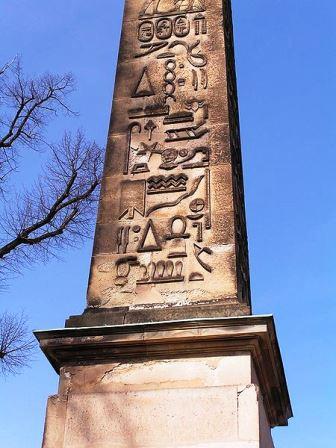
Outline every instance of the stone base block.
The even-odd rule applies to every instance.
[[[290,404],[272,320],[270,316],[193,321],[185,321],[153,324],[56,330],[36,333],[42,348],[60,375],[59,394],[49,398],[43,444],[43,448],[206,448],[273,448],[271,426],[286,424],[291,414]]]

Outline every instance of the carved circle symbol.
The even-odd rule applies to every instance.
[[[173,94],[175,91],[175,86],[172,84],[167,84],[165,87],[165,92],[167,97],[175,98]]]
[[[179,16],[181,17],[177,17],[174,22],[174,33],[176,36],[177,37],[184,37],[188,35],[190,30],[190,24],[189,20],[185,17],[183,16]]]
[[[165,19],[161,19],[156,22],[156,35],[158,39],[167,39],[171,37],[173,29],[172,23],[171,19],[167,18],[163,18]]]
[[[179,151],[179,155],[182,157],[186,157],[188,154],[188,150],[184,148]]]
[[[154,36],[154,25],[152,22],[148,21],[144,21],[139,25],[138,32],[138,39],[142,42],[148,42],[152,40]]]
[[[203,210],[205,206],[205,203],[203,199],[201,198],[196,198],[190,203],[189,207],[192,212],[197,213]]]
[[[155,27],[153,22],[146,20],[141,23],[138,28],[138,37],[141,42],[148,42],[154,38],[154,34],[159,39],[163,40],[168,39],[174,34],[177,38],[185,37],[189,34],[190,30],[190,22],[187,17],[183,15],[177,17],[173,20],[167,17],[160,19],[155,22]],[[170,0],[173,1],[182,1],[180,0]],[[198,26],[199,29],[199,23]]]
[[[133,226],[133,229],[132,229],[134,233],[139,233],[141,229],[142,228],[138,225]]]
[[[163,90],[167,98],[165,99],[172,98],[175,102],[176,100],[174,94],[176,87],[174,82],[176,78],[175,70],[176,68],[176,63],[174,60],[170,59],[165,62],[165,66],[166,70],[164,76],[165,84],[163,88]]]
[[[168,71],[169,70],[174,70],[176,67],[176,62],[173,60],[171,59],[167,61],[165,65]]]
[[[174,81],[176,78],[175,74],[172,72],[167,72],[166,77],[165,76],[166,81]]]

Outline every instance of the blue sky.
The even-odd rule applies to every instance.
[[[332,125],[336,90],[336,4],[334,0],[233,0],[236,49],[251,269],[252,293],[255,314],[274,313],[295,415],[289,427],[273,430],[277,448],[330,448],[335,446],[336,430],[334,419],[336,408],[335,376],[336,372],[334,323],[336,279],[335,227],[336,223],[335,184],[335,139],[336,127]],[[88,135],[104,145],[106,140],[122,13],[123,0],[1,0],[0,6],[1,51],[0,64],[20,52],[26,71],[31,73],[72,71],[78,80],[78,90],[73,96],[73,107],[81,113],[79,118],[55,122],[50,129],[50,138],[56,140],[64,128],[83,127]],[[91,248],[90,242],[80,250],[67,252],[58,260],[26,270],[23,277],[14,280],[0,298],[0,310],[14,311],[24,309],[29,316],[31,328],[61,328],[69,314],[80,314],[84,307]],[[38,355],[33,365],[20,376],[0,381],[0,445],[9,448],[35,448],[41,445],[46,398],[57,391],[57,376],[42,355]],[[35,157],[25,156],[22,160],[20,182],[29,183],[39,168]]]

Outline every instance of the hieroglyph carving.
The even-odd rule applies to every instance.
[[[134,98],[151,96],[155,94],[150,80],[147,67],[145,67],[142,72],[139,80],[134,90],[132,97]]]
[[[144,2],[144,4],[139,15],[140,18],[145,17],[153,17],[158,16],[173,15],[188,12],[199,12],[205,10],[205,0],[148,0]]]
[[[146,285],[157,285],[166,283],[199,282],[209,279],[213,270],[213,251],[207,244],[211,227],[211,177],[209,168],[211,149],[207,138],[209,131],[209,105],[203,95],[208,87],[208,58],[205,54],[203,45],[208,33],[208,23],[206,15],[206,5],[204,0],[148,0],[140,8],[136,32],[137,48],[133,57],[138,61],[143,61],[134,77],[131,97],[133,106],[128,110],[127,139],[123,171],[124,179],[120,187],[119,224],[116,239],[115,285],[123,290],[132,275],[135,290]]]

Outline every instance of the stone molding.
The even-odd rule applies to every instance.
[[[286,426],[292,412],[281,355],[276,334],[273,316],[250,316],[227,318],[201,319],[153,323],[96,327],[68,328],[34,332],[43,351],[56,371],[59,372],[61,367],[71,365],[101,364],[113,361],[142,361],[150,359],[184,358],[190,356],[226,356],[244,352],[251,353],[258,378],[268,418],[271,426]]]

